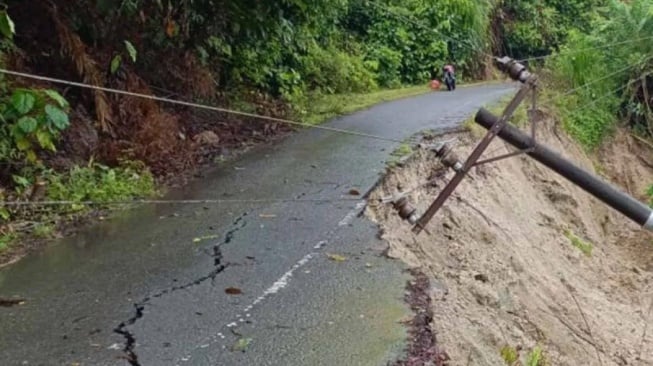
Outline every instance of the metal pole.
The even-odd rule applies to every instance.
[[[653,211],[649,207],[588,172],[576,166],[558,154],[539,144],[529,136],[513,126],[507,124],[497,135],[518,149],[533,149],[526,153],[539,162],[556,172],[616,210],[628,217],[646,229],[653,231]],[[499,119],[483,107],[474,118],[477,123],[487,129],[491,128]]]
[[[536,84],[537,78],[533,75],[524,70],[520,70],[520,75],[527,75],[528,77],[524,79],[525,84],[521,88],[515,96],[505,108],[501,118],[496,120],[496,123],[488,128],[488,132],[471,153],[460,169],[456,169],[456,174],[446,186],[427,210],[419,219],[413,228],[413,233],[418,234],[427,227],[426,226],[443,205],[449,197],[463,180],[471,168],[475,166],[477,162],[500,130],[508,123],[508,121],[529,92],[531,92]]]

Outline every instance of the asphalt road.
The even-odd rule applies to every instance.
[[[199,205],[145,206],[95,226],[0,271],[0,297],[17,295],[27,299],[25,305],[0,309],[0,365],[295,365],[382,365],[402,355],[407,333],[399,322],[411,314],[402,300],[407,277],[401,264],[381,257],[382,244],[372,223],[359,216],[364,204],[347,194],[353,188],[363,193],[373,186],[398,143],[313,129],[299,132],[274,145],[262,147],[216,169],[169,198],[245,199],[292,198],[302,202],[246,202]],[[474,113],[480,106],[496,100],[514,89],[514,85],[489,85],[436,93],[382,104],[367,110],[332,121],[326,125],[396,139],[405,139],[421,130],[453,127]],[[315,202],[314,198],[334,201]]]

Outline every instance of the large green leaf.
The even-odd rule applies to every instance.
[[[6,11],[1,11],[0,14],[0,31],[4,36],[8,38],[12,38],[15,33],[15,25],[11,19]]]
[[[16,90],[11,98],[11,104],[16,111],[21,115],[27,114],[33,109],[36,99],[34,95],[30,91],[24,90]]]
[[[36,137],[41,147],[48,150],[55,151],[56,149],[52,141],[52,135],[46,130],[40,130],[36,131]]]
[[[132,61],[132,62],[136,62],[137,58],[137,52],[135,48],[132,43],[126,40],[124,42],[129,55]]]
[[[120,55],[116,55],[112,60],[111,62],[110,69],[111,74],[115,74],[115,73],[121,65],[122,59]]]
[[[16,175],[12,175],[12,178],[15,184],[20,185],[18,186],[26,187],[31,185],[31,182],[26,178],[22,176]]]
[[[62,108],[66,108],[68,105],[68,103],[64,97],[56,91],[51,89],[47,89],[43,91],[48,97],[56,102]]]
[[[28,150],[30,147],[31,149],[31,144],[29,140],[27,138],[23,137],[19,137],[15,139],[15,143],[18,150],[23,151]]]
[[[49,104],[45,106],[45,112],[49,119],[55,126],[58,130],[63,130],[69,126],[69,120],[68,116],[64,111],[59,108]]]
[[[36,119],[30,116],[22,116],[17,122],[18,127],[26,134],[32,133],[36,130],[38,123]]]

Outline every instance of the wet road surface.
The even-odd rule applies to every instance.
[[[359,215],[365,205],[347,194],[352,188],[364,193],[374,185],[397,143],[315,129],[301,131],[273,145],[260,148],[209,172],[205,177],[170,195],[171,199],[293,198],[302,202],[254,202],[140,207],[61,241],[0,271],[0,296],[18,295],[28,300],[24,305],[0,309],[0,365],[382,365],[402,355],[407,332],[399,322],[411,314],[402,299],[408,277],[400,263],[382,258],[383,243],[378,240],[376,226]],[[454,127],[481,107],[514,90],[514,85],[488,85],[426,95],[383,104],[330,122],[326,125],[396,139],[405,139],[421,130]]]

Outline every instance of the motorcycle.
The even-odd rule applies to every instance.
[[[448,72],[444,76],[444,82],[447,87],[448,91],[452,91],[456,89],[456,80],[454,75],[453,77],[453,74]]]

